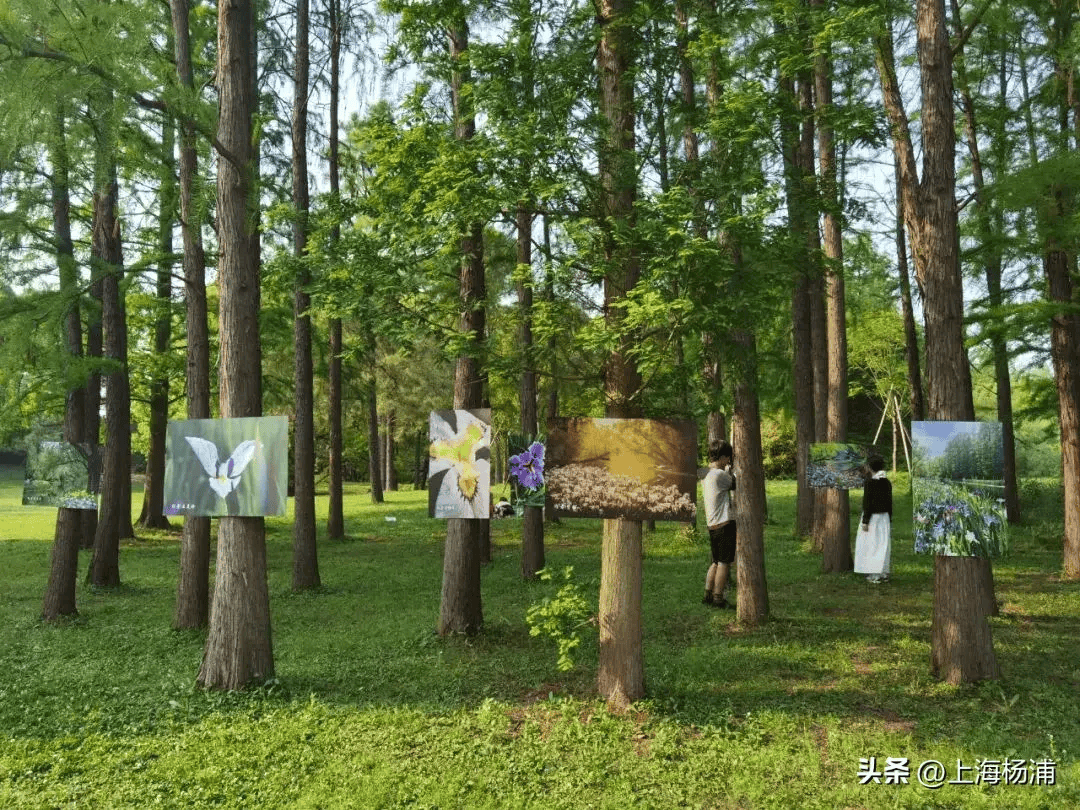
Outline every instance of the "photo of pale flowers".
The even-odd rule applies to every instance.
[[[490,517],[490,409],[457,409],[431,412],[429,420],[429,516],[436,518],[484,519]]]

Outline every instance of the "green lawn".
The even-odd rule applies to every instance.
[[[388,504],[371,507],[363,487],[349,487],[346,499],[348,541],[320,542],[321,591],[291,594],[291,528],[288,518],[267,520],[276,680],[241,694],[206,693],[194,687],[205,635],[169,630],[179,561],[176,535],[155,534],[121,547],[121,588],[99,593],[79,583],[79,618],[58,627],[38,622],[56,512],[21,506],[15,480],[0,481],[0,808],[189,807],[654,808],[1055,808],[1080,806],[1080,585],[1060,581],[1060,501],[1053,486],[1027,485],[1030,518],[1012,534],[1012,556],[994,565],[1002,616],[991,621],[1002,681],[958,688],[934,682],[928,671],[933,560],[913,555],[907,478],[897,475],[892,583],[873,587],[859,575],[820,575],[820,561],[792,536],[794,484],[771,483],[766,543],[771,622],[752,632],[732,626],[733,613],[699,605],[709,551],[703,530],[693,539],[667,523],[646,539],[644,613],[647,698],[626,715],[612,716],[595,697],[596,634],[586,639],[569,674],[558,671],[553,642],[529,636],[525,610],[562,584],[520,581],[516,522],[494,521],[495,561],[483,571],[485,630],[475,638],[438,639],[433,633],[439,609],[444,524],[426,518],[426,493],[388,493]],[[599,521],[565,521],[547,535],[549,567],[574,566],[574,578],[595,604],[599,575]],[[915,772],[928,759],[943,763],[947,780],[973,780],[1004,760],[1053,761],[1056,786],[1001,784],[921,786]],[[909,784],[859,784],[860,759],[874,756],[880,772],[889,756],[909,758]]]

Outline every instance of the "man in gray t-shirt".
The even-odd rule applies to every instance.
[[[735,488],[735,477],[731,469],[733,450],[729,443],[722,442],[709,450],[709,469],[702,483],[706,517],[710,538],[712,561],[707,573],[703,603],[719,608],[734,607],[727,602],[724,595],[729,578],[730,566],[734,561],[736,548],[736,526],[731,495]]]

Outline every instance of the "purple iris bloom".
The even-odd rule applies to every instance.
[[[543,485],[544,457],[544,445],[538,442],[534,442],[523,453],[510,457],[511,474],[519,484],[527,489],[534,490]]]

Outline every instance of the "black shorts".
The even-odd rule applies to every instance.
[[[712,563],[732,564],[735,560],[736,550],[736,521],[730,521],[717,529],[709,528],[712,557]]]

